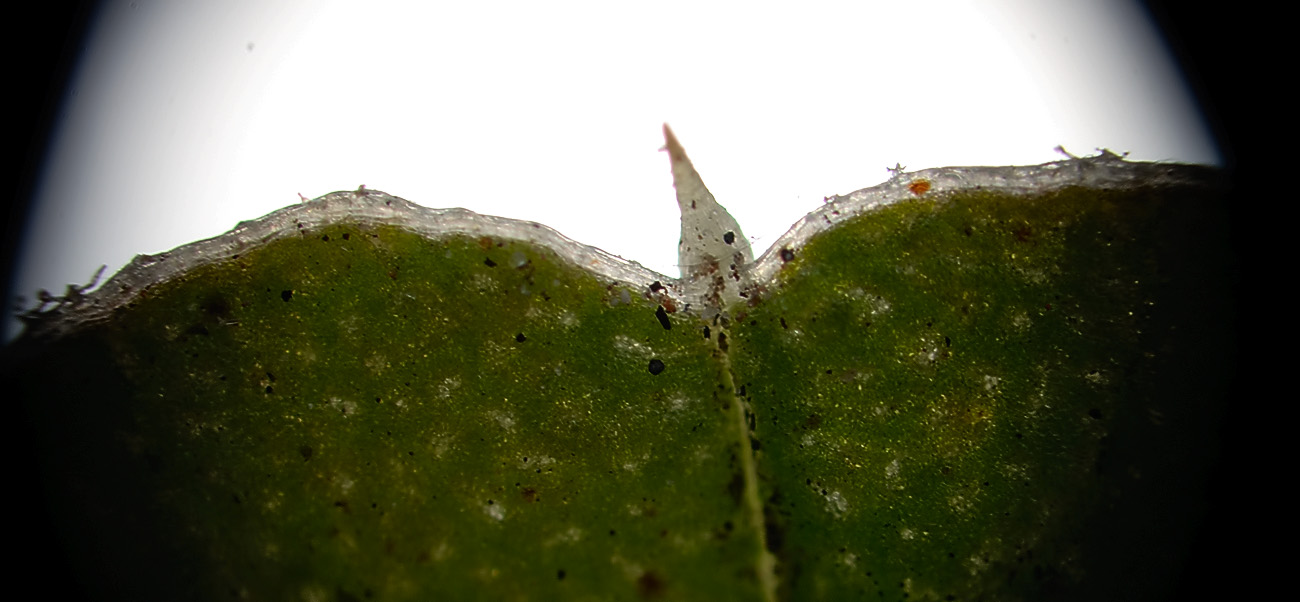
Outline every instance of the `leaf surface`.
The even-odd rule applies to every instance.
[[[78,568],[103,596],[130,599],[909,599],[1144,599],[1171,581],[1203,498],[1203,469],[1225,377],[1220,360],[1228,338],[1223,231],[1216,226],[1217,190],[1200,176],[1188,183],[1115,188],[1027,185],[1024,192],[898,181],[901,196],[851,210],[838,199],[800,226],[749,269],[730,306],[710,311],[683,283],[618,263],[528,223],[497,230],[450,225],[439,232],[402,223],[414,208],[376,191],[315,201],[328,216],[307,221],[314,207],[292,208],[175,257],[143,259],[141,272],[112,280],[71,328],[17,345],[19,391],[44,434],[51,498]],[[461,214],[438,213],[434,223],[460,224]]]

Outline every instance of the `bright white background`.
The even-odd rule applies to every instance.
[[[878,184],[897,161],[913,169],[954,165],[1034,164],[1059,159],[1055,145],[1083,155],[1103,146],[1137,159],[1219,163],[1219,156],[1158,35],[1132,0],[955,0],[806,3],[720,2],[362,2],[282,1],[160,2],[123,0],[106,4],[80,65],[40,184],[15,285],[27,294],[85,280],[103,263],[111,274],[137,253],[155,253],[203,238],[307,197],[364,185],[429,206],[453,207],[542,222],[575,239],[676,276],[677,212],[659,124],[670,122],[715,196],[737,217],[758,253],[826,196]]]

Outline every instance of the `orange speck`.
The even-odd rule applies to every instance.
[[[931,187],[930,181],[925,179],[919,179],[911,182],[908,186],[909,190],[915,195],[919,196],[927,192]]]

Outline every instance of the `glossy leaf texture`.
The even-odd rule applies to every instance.
[[[159,592],[128,592],[173,599],[252,597],[256,599],[336,598],[629,599],[679,592],[717,599],[754,599],[754,533],[742,517],[735,449],[741,439],[717,385],[722,366],[693,324],[666,330],[642,294],[608,286],[525,243],[463,238],[433,241],[393,228],[361,229],[342,226],[274,243],[227,263],[201,269],[155,289],[108,325],[66,343],[79,373],[112,357],[111,378],[87,384],[47,375],[33,394],[56,396],[60,428],[84,428],[78,439],[100,451],[62,459],[86,467],[63,495],[93,504],[108,521],[92,516],[71,531],[89,553],[124,546],[140,549],[114,559],[111,570]],[[95,402],[69,416],[64,412],[92,390]],[[141,537],[136,521],[150,522],[149,537]],[[91,557],[85,565],[105,569],[104,558]]]
[[[866,211],[779,253],[781,268],[725,311],[706,318],[649,283],[615,282],[527,240],[458,234],[431,238],[396,226],[334,220],[191,269],[135,293],[130,302],[59,337],[21,341],[11,352],[14,379],[41,433],[52,506],[79,573],[103,598],[304,600],[541,599],[801,600],[1146,599],[1173,581],[1204,500],[1204,473],[1226,380],[1222,359],[1231,333],[1219,190],[1206,184],[1119,190],[1068,188],[1036,194],[916,191],[916,198]]]
[[[1177,576],[1191,521],[1202,505],[1205,458],[1213,440],[1215,407],[1224,394],[1232,318],[1224,294],[1225,245],[1202,196],[1186,191],[1101,192],[1071,189],[1026,199],[970,191],[944,199],[895,204],[812,239],[753,307],[739,315],[731,353],[742,395],[752,410],[771,544],[780,557],[784,599],[1153,599]]]

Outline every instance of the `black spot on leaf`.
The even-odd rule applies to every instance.
[[[485,258],[484,263],[487,267],[495,267],[498,265],[490,258]]]
[[[788,262],[793,260],[795,256],[794,252],[788,248],[782,248],[780,251],[780,258],[782,259],[783,263]]]
[[[201,306],[201,310],[210,317],[215,319],[222,320],[230,318],[233,310],[232,304],[223,296],[219,295],[213,295],[205,300]]]
[[[782,553],[786,534],[786,527],[783,520],[777,513],[774,505],[782,500],[779,491],[775,491],[769,499],[769,503],[764,506],[764,522],[765,540],[768,551],[779,557]]]
[[[665,366],[664,362],[656,358],[650,360],[648,368],[649,372],[653,375],[657,375],[661,373],[665,370]]]
[[[523,333],[519,333],[515,335],[515,340],[520,343],[524,342],[528,339],[526,337]]]
[[[665,330],[671,330],[671,325],[664,307],[661,304],[656,310],[655,315],[659,322]]]
[[[734,505],[739,506],[741,505],[745,482],[742,474],[738,471],[733,472],[731,480],[727,483],[727,492],[732,500]]]
[[[734,243],[735,239],[735,233],[729,231],[724,234],[723,239],[725,243],[729,245]]]
[[[284,302],[288,302],[292,299],[293,295],[293,290],[282,290],[280,296]]]
[[[1032,228],[1027,224],[1023,224],[1015,229],[1013,233],[1017,241],[1022,242],[1033,242],[1035,234]]]
[[[647,571],[638,578],[637,583],[638,592],[642,598],[649,599],[662,597],[666,586],[662,577],[653,571]]]

